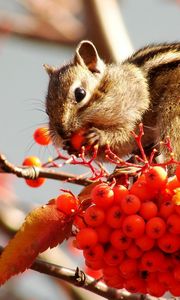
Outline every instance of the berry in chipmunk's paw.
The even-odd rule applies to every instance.
[[[79,130],[73,133],[70,139],[70,143],[73,148],[78,151],[79,150],[80,150],[83,145],[85,141],[85,136],[84,138],[85,131],[82,129]]]

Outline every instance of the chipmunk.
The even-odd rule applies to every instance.
[[[144,126],[143,146],[147,149],[157,145],[169,135],[175,155],[176,159],[180,160],[180,137],[179,133],[180,121],[180,43],[152,45],[139,50],[124,61],[116,64],[105,64],[103,60],[99,57],[97,50],[92,42],[84,40],[79,43],[76,49],[74,57],[70,63],[59,68],[56,68],[46,65],[45,66],[50,78],[46,102],[46,110],[49,117],[49,127],[55,144],[60,146],[63,142],[65,147],[72,153],[73,149],[69,149],[68,142],[73,132],[81,128],[85,129],[85,144],[90,145],[99,144],[99,158],[104,159],[105,148],[108,142],[112,151],[120,157],[139,152],[136,143],[130,131],[138,132],[138,125],[141,121]],[[168,151],[161,144],[160,149],[166,159],[168,156]]]

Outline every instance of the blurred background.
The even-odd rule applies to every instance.
[[[72,58],[77,43],[83,39],[91,39],[95,44],[104,60],[108,62],[119,61],[130,55],[133,51],[148,44],[153,43],[180,41],[180,1],[166,0],[102,0],[0,0],[0,152],[5,154],[12,163],[20,165],[26,156],[37,155],[44,162],[55,153],[52,147],[38,147],[33,141],[32,135],[35,129],[39,126],[47,124],[47,118],[44,106],[48,83],[48,77],[43,68],[44,63],[56,66],[60,66]],[[9,222],[9,212],[15,222],[11,225],[18,228],[24,217],[22,211],[26,213],[36,206],[47,203],[49,199],[58,195],[60,188],[70,188],[77,193],[81,187],[56,181],[48,180],[41,188],[33,189],[27,186],[23,179],[18,179],[13,176],[0,174],[0,219],[2,229],[0,233],[0,244],[5,245],[9,237],[7,228],[4,228],[4,224]],[[24,275],[12,279],[0,289],[0,299],[15,300],[24,300],[89,299],[93,296],[89,293],[84,293],[76,289],[54,281],[46,276],[28,270]],[[52,251],[51,255],[56,263],[71,267],[81,264],[81,259],[70,251],[67,258],[59,249]],[[65,171],[76,172],[72,167],[66,167]]]

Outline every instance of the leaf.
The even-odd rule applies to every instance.
[[[20,229],[16,234],[13,239],[11,239],[0,257],[0,285],[1,285],[12,276],[16,274],[20,273],[24,271],[31,266],[38,254],[44,251],[48,248],[54,248],[58,243],[62,243],[65,239],[69,237],[71,233],[72,225],[73,220],[66,216],[56,208],[55,201],[51,200],[48,204],[36,209],[29,213]]]

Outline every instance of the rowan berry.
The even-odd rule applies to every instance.
[[[175,208],[175,206],[173,202],[169,200],[170,201],[166,201],[161,204],[159,209],[159,213],[160,217],[164,218],[165,219],[172,214]]]
[[[122,289],[124,284],[124,280],[119,274],[118,276],[114,276],[110,278],[110,277],[105,280],[106,284],[110,287],[117,289]]]
[[[153,202],[152,201],[142,202],[139,212],[139,214],[146,220],[148,220],[156,216],[158,211],[157,205]]]
[[[142,176],[138,178],[138,180],[134,183],[130,189],[130,193],[135,195],[142,201],[149,201],[154,197],[154,193],[155,193],[153,190],[149,191],[149,187],[147,185],[144,174]]]
[[[78,199],[70,193],[66,192],[66,193],[59,195],[56,199],[56,203],[57,209],[68,215],[69,215],[75,212],[78,208]]]
[[[130,215],[126,217],[125,218],[122,225],[123,231],[127,236],[133,238],[137,238],[143,235],[145,228],[145,224],[144,219],[140,216],[136,214],[132,215]]]
[[[174,280],[174,279],[171,272],[167,271],[165,272],[158,272],[157,277],[158,275],[158,282],[160,282],[166,286],[166,287],[170,287],[172,284]]]
[[[40,159],[36,156],[28,156],[30,157],[26,157],[23,162],[23,166],[30,166],[41,167],[41,163]],[[25,179],[25,182],[31,187],[38,187],[42,185],[43,185],[46,180],[45,178],[38,178],[36,179]]]
[[[127,256],[134,259],[139,258],[142,256],[142,251],[137,245],[132,243],[126,251]]]
[[[162,297],[166,291],[167,290],[166,286],[162,283],[158,281],[156,280],[158,279],[153,279],[155,280],[148,280],[147,283],[147,292],[151,295],[157,297]]]
[[[120,229],[116,229],[118,230],[114,230],[111,235],[110,240],[111,243],[114,248],[121,250],[125,250],[130,246],[132,239],[126,236],[124,232]]]
[[[162,237],[157,240],[158,245],[161,250],[167,253],[174,253],[179,250],[180,246],[180,237],[176,235],[169,233],[165,233]]]
[[[164,234],[166,230],[166,224],[162,218],[158,217],[154,217],[147,221],[146,226],[146,233],[149,237],[153,239],[157,239],[164,235]]]
[[[143,251],[147,251],[153,248],[154,244],[155,244],[155,240],[144,234],[145,235],[143,235],[137,239],[135,241],[136,245]]]
[[[88,228],[84,228],[79,231],[76,236],[76,240],[77,242],[78,248],[83,250],[91,247],[95,246],[95,245],[98,241],[98,237],[96,231],[92,228],[86,227]]]
[[[142,255],[141,260],[141,269],[150,272],[155,272],[160,270],[163,265],[165,261],[165,258],[163,254],[158,250],[149,250]]]
[[[111,246],[105,251],[104,256],[104,260],[107,265],[111,266],[115,266],[120,264],[124,257],[124,253],[123,251],[119,251],[119,250]]]
[[[106,224],[104,223],[100,226],[96,227],[96,231],[98,236],[98,239],[100,243],[104,244],[108,242],[109,242],[111,233],[111,228]]]
[[[179,281],[174,281],[174,283],[169,287],[169,291],[173,296],[178,297],[179,297],[180,293],[180,286]]]
[[[92,269],[93,270],[101,270],[103,268],[104,264],[104,260],[102,258],[99,260],[92,261],[86,260],[85,261],[86,266]]]
[[[115,185],[113,189],[114,195],[114,204],[117,205],[121,205],[121,201],[123,197],[124,198],[127,194],[128,196],[129,192],[127,188],[125,186],[121,185]]]
[[[171,177],[168,181],[166,185],[166,188],[170,190],[171,192],[175,193],[175,189],[178,188],[180,183],[179,182],[179,181],[176,176],[172,176],[174,177]]]
[[[144,291],[144,281],[140,278],[137,276],[134,277],[126,280],[124,285],[125,289],[131,293],[138,293],[142,288]]]
[[[136,273],[137,273],[138,269],[138,264],[136,259],[126,258],[121,262],[121,263],[119,267],[121,274],[123,278],[128,279],[133,278]]]
[[[102,271],[100,270],[95,270],[90,267],[86,266],[85,266],[84,270],[86,274],[94,278],[94,279],[98,279],[97,280],[102,277]]]
[[[163,168],[159,166],[152,166],[154,167],[150,167],[149,169],[145,174],[146,181],[148,186],[152,189],[160,189],[166,185],[167,181],[167,173],[164,168]]]
[[[124,213],[129,215],[134,214],[138,212],[141,206],[141,204],[140,199],[136,196],[132,194],[130,194],[126,195],[123,199],[122,197],[121,203],[121,206],[122,210]]]
[[[94,227],[99,226],[103,223],[105,216],[105,215],[104,211],[100,208],[94,205],[95,206],[91,206],[87,208],[84,215],[84,219],[87,225]]]
[[[84,141],[85,141],[85,137],[84,136],[85,132],[84,129],[81,129],[73,133],[70,139],[71,144],[75,150],[79,151],[83,145]]]
[[[39,127],[41,128],[37,128],[34,132],[33,136],[36,143],[40,145],[45,146],[51,143],[51,138],[49,132],[49,128],[45,127]]]
[[[109,208],[112,204],[114,200],[114,194],[113,190],[109,185],[105,183],[100,183],[102,184],[97,185],[92,189],[91,194],[92,202],[98,206],[98,207],[103,209],[105,210]]]
[[[103,246],[99,243],[96,244],[96,245],[90,248],[86,249],[83,250],[83,254],[86,260],[91,262],[92,261],[100,261],[104,254],[104,250]]]
[[[120,228],[122,226],[122,222],[124,218],[122,212],[121,208],[120,207],[116,205],[117,206],[113,206],[110,208],[109,209],[107,213],[106,220],[107,224],[112,228]]]
[[[167,227],[169,232],[173,234],[180,234],[180,217],[179,215],[174,213],[175,214],[172,214],[168,217],[167,222]]]

